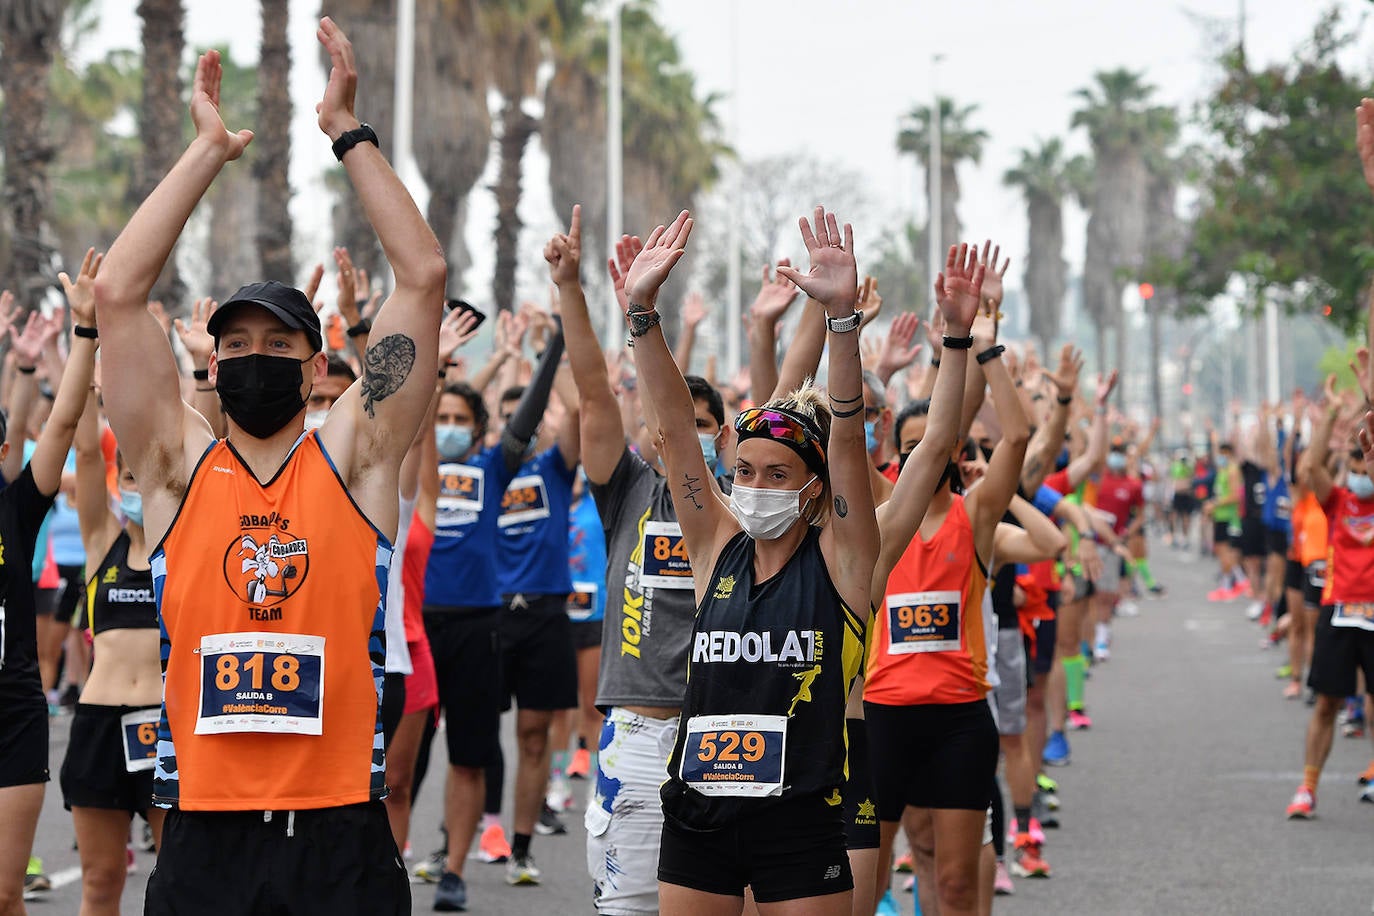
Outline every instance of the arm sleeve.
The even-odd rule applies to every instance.
[[[560,325],[559,329],[547,346],[532,379],[502,435],[501,446],[507,466],[512,470],[517,469],[524,461],[528,444],[534,437],[547,406],[554,380],[564,349],[564,340]]]

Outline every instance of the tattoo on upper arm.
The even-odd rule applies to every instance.
[[[836,495],[834,498],[834,510],[838,518],[845,518],[848,514],[848,507],[847,502],[842,496]]]
[[[691,502],[694,509],[699,511],[704,508],[698,498],[704,489],[701,483],[701,478],[687,474],[683,474],[684,481],[683,492],[684,497]]]
[[[1027,462],[1022,474],[1022,478],[1035,479],[1040,476],[1043,463],[1038,454],[1030,458]]]
[[[415,342],[409,337],[400,333],[389,335],[381,340],[369,344],[364,355],[364,376],[360,388],[365,410],[370,419],[375,417],[375,403],[384,399],[398,391],[410,374],[414,364],[416,353]]]

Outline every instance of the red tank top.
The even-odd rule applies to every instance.
[[[1374,500],[1359,500],[1347,489],[1334,486],[1323,508],[1329,523],[1327,574],[1322,597],[1322,604],[1374,602]]]
[[[864,700],[885,705],[953,704],[981,700],[987,693],[987,653],[981,611],[986,574],[976,555],[972,527],[962,496],[955,495],[943,525],[928,542],[918,535],[912,540],[888,578],[884,603],[875,616],[875,626],[870,629]]]
[[[403,556],[402,579],[404,598],[404,618],[406,639],[408,643],[428,643],[422,615],[425,590],[425,575],[429,557],[434,540],[434,532],[422,520],[417,512],[411,519]]]

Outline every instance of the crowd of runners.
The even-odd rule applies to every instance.
[[[1369,351],[1360,351],[1355,388],[1264,407],[1169,455],[1154,423],[1136,423],[1113,407],[1116,372],[1086,374],[1073,346],[1043,358],[1030,343],[1002,340],[1004,257],[991,243],[949,249],[931,320],[885,315],[874,281],[859,278],[853,230],[821,207],[799,223],[809,265],[768,268],[751,309],[748,376],[730,384],[688,373],[701,306],[695,304],[671,350],[655,302],[693,232],[690,214],[616,244],[607,269],[627,322],[623,340],[597,339],[584,296],[580,210],[544,249],[556,301],[494,318],[496,347],[480,368],[462,355],[485,315],[445,296],[446,268],[432,233],[352,108],[357,75],[347,37],[327,18],[318,36],[334,65],[318,116],[376,232],[395,280],[386,300],[337,248],[338,320],[322,325],[314,289],[254,282],[171,323],[147,297],[198,200],[253,138],[221,123],[217,52],[200,58],[191,106],[196,139],[110,247],[61,277],[68,306],[49,317],[0,301],[9,336],[0,467],[0,914],[19,913],[49,885],[36,852],[72,837],[34,835],[53,766],[81,860],[82,914],[118,913],[134,844],[157,849],[145,913],[410,913],[412,880],[433,882],[435,911],[467,909],[466,868],[499,862],[510,885],[540,884],[534,838],[585,829],[589,908],[602,913],[892,913],[904,888],[927,914],[985,913],[1021,879],[1048,878],[1070,741],[1089,728],[1088,669],[1111,659],[1114,620],[1163,592],[1148,563],[1147,524],[1173,549],[1214,553],[1221,569],[1211,601],[1245,599],[1267,642],[1287,641],[1283,696],[1312,705],[1303,781],[1286,815],[1309,818],[1335,728],[1361,735],[1374,665],[1374,498]],[[411,811],[424,786],[443,811],[441,837],[411,835]],[[49,760],[49,719],[71,709],[66,757]],[[1374,102],[1360,114],[1361,151],[1374,178]],[[514,710],[514,759],[502,755],[502,713]],[[575,798],[586,803],[582,826],[565,823]]]

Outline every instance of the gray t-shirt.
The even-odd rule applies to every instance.
[[[681,707],[685,693],[688,652],[696,609],[691,569],[666,480],[638,455],[626,447],[610,479],[603,485],[590,486],[605,532],[607,555],[607,596],[596,704],[603,709],[625,705]]]

